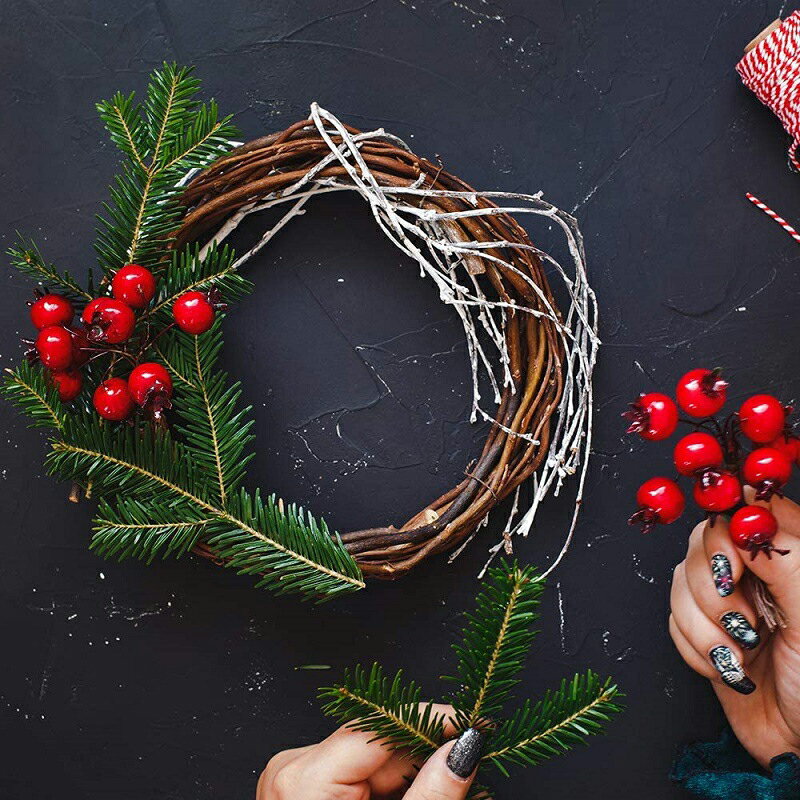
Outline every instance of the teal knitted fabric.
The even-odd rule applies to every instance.
[[[770,763],[770,772],[765,771],[750,756],[737,740],[730,729],[726,728],[718,742],[696,743],[684,749],[675,763],[670,778],[698,797],[707,800],[800,800],[800,758],[795,754],[787,753],[774,757]]]

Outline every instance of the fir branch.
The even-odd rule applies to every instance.
[[[96,249],[104,271],[109,274],[125,263],[135,262],[153,269],[159,264],[181,213],[177,200],[180,192],[179,181],[189,170],[203,167],[227,149],[236,132],[230,117],[220,118],[217,105],[212,101],[204,106],[195,99],[201,83],[192,76],[192,69],[168,63],[152,74],[144,105],[136,105],[134,95],[116,94],[112,99],[98,104],[98,109],[113,141],[127,157],[122,173],[111,188],[111,203],[104,206],[106,216],[100,217]]]
[[[98,230],[96,248],[106,281],[125,263],[136,262],[159,272],[159,293],[150,309],[139,314],[136,334],[103,364],[88,362],[82,368],[89,387],[112,375],[124,377],[130,366],[117,357],[141,361],[148,353],[158,357],[176,378],[177,439],[140,418],[127,429],[99,421],[90,405],[90,390],[81,395],[82,413],[66,414],[53,387],[47,385],[44,373],[25,365],[10,373],[1,391],[37,424],[58,430],[45,464],[51,473],[92,487],[103,498],[94,525],[93,549],[104,556],[144,558],[183,554],[202,541],[228,566],[259,577],[258,585],[320,599],[363,588],[363,575],[336,535],[302,510],[248,494],[241,487],[252,454],[244,452],[252,440],[250,408],[238,408],[242,388],[215,367],[222,340],[220,315],[212,331],[198,338],[174,330],[170,311],[175,300],[186,291],[216,289],[230,303],[249,291],[252,285],[237,272],[234,254],[228,247],[201,249],[195,244],[176,252],[171,249],[172,234],[183,211],[177,200],[186,171],[203,167],[227,149],[236,130],[213,101],[203,105],[195,98],[200,85],[190,69],[167,64],[152,74],[144,103],[138,105],[134,95],[117,94],[96,106],[112,140],[125,157]],[[26,274],[50,284],[81,305],[94,296],[92,275],[86,291],[69,275],[46,264],[33,243],[22,242],[10,252],[15,265]]]
[[[13,266],[22,273],[52,290],[57,289],[65,296],[72,301],[83,303],[92,298],[91,292],[83,289],[74,277],[66,271],[61,273],[52,265],[47,263],[36,245],[32,240],[27,240],[18,235],[18,243],[7,250]]]
[[[254,453],[245,454],[245,450],[254,438],[250,432],[254,421],[247,418],[251,410],[250,406],[237,410],[237,404],[241,395],[241,386],[239,381],[230,385],[227,374],[215,368],[222,341],[221,321],[218,317],[212,330],[201,336],[193,336],[177,331],[166,337],[162,351],[170,368],[187,383],[179,394],[181,423],[177,427],[194,461],[203,471],[215,476],[215,496],[223,508],[226,504],[227,496],[238,488],[245,476],[246,468]]]
[[[56,388],[47,382],[46,375],[43,370],[33,368],[26,360],[15,369],[6,368],[3,382],[0,391],[11,403],[32,420],[30,427],[40,427],[62,429],[64,422],[65,414]]]
[[[172,375],[178,379],[182,383],[197,390],[197,385],[189,376],[186,372],[182,372],[180,368],[173,363],[165,352],[161,343],[154,343],[153,348],[160,361],[162,361]]]
[[[498,727],[491,739],[491,750],[482,757],[498,768],[504,775],[508,775],[507,764],[530,766],[567,751],[575,744],[584,743],[589,736],[600,732],[604,723],[608,722],[611,716],[621,711],[621,707],[614,701],[622,695],[609,679],[602,681],[595,673],[589,671],[583,675],[576,674],[570,682],[563,680],[556,691],[547,693],[544,699],[534,705],[527,701],[513,716]]]
[[[175,502],[167,506],[152,502],[122,497],[113,505],[105,499],[101,499],[97,516],[93,524],[94,532],[91,547],[98,555],[108,558],[114,557],[120,560],[130,557],[142,559],[149,563],[158,556],[181,555],[191,550],[202,536],[212,519],[189,502]]]
[[[241,574],[258,575],[257,587],[267,587],[277,594],[297,593],[319,601],[364,588],[363,576],[355,561],[342,544],[338,535],[329,531],[326,524],[292,505],[285,510],[272,495],[264,504],[258,491],[253,496],[242,490],[229,498],[227,511],[219,513],[206,542],[230,566]]]
[[[141,115],[141,106],[135,103],[135,93],[133,92],[126,96],[119,92],[110,100],[98,102],[96,106],[99,114],[115,145],[124,153],[131,157],[142,169],[146,169],[143,152],[145,148],[144,137],[145,129]]]
[[[518,682],[517,674],[534,638],[531,630],[543,585],[533,569],[503,562],[491,571],[478,596],[475,611],[469,615],[462,642],[454,648],[460,661],[458,673],[464,684],[451,700],[455,708],[448,737],[461,735],[468,727],[480,727],[486,733],[487,751],[480,766],[494,765],[505,777],[512,765],[530,766],[563,752],[597,734],[613,715],[621,710],[617,701],[622,695],[610,680],[601,681],[592,671],[576,676],[535,704],[527,701],[505,721],[500,717],[511,687]],[[376,663],[368,673],[361,667],[346,673],[342,684],[319,690],[324,713],[360,731],[369,731],[388,748],[411,748],[415,755],[427,759],[443,742],[446,719],[433,717],[431,704],[420,706],[420,691],[413,682],[404,687],[400,673],[391,681]],[[487,789],[475,781],[469,795],[471,800],[490,797]],[[482,664],[486,672],[477,672]],[[486,720],[489,711],[494,718]],[[426,709],[430,716],[421,716]]]
[[[174,442],[166,432],[112,430],[107,424],[67,421],[64,426],[64,438],[54,440],[46,461],[48,471],[62,478],[85,483],[91,480],[97,493],[125,494],[146,504],[155,503],[161,506],[188,503],[194,507],[197,519],[209,518],[204,539],[226,564],[242,573],[259,575],[258,586],[265,586],[279,594],[294,593],[320,601],[365,587],[360,571],[337,537],[332,535],[324,524],[291,506],[285,513],[272,497],[264,504],[257,493],[253,498],[242,490],[222,508],[207,483],[207,473],[198,470],[187,446]],[[112,526],[104,526],[104,550],[109,551],[114,548]],[[115,553],[125,553],[126,543],[121,540]],[[140,548],[136,553],[138,557],[150,557]]]
[[[467,625],[463,631],[461,641],[452,646],[459,657],[456,677],[446,679],[459,684],[460,689],[451,702],[457,710],[458,726],[465,728],[477,725],[482,719],[490,718],[501,710],[511,690],[518,682],[518,675],[535,636],[531,626],[537,618],[536,610],[544,586],[532,568],[521,568],[503,561],[499,566],[490,570],[489,577],[477,598],[475,612],[466,615]]]
[[[410,757],[429,756],[444,742],[444,717],[436,713],[432,703],[421,703],[421,688],[413,682],[403,685],[403,672],[399,670],[391,680],[377,663],[367,672],[360,664],[351,672],[346,670],[342,684],[320,689],[319,698],[323,704],[323,712],[356,731],[366,731],[374,734],[372,741],[381,740],[387,747],[408,749]]]

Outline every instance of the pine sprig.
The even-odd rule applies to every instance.
[[[518,677],[535,635],[532,625],[537,618],[536,610],[544,586],[532,568],[503,565],[490,570],[490,578],[478,596],[474,613],[466,615],[467,623],[460,641],[452,645],[459,659],[455,678],[445,678],[460,685],[460,690],[452,699],[452,704],[458,711],[460,725],[465,728],[478,724],[481,719],[492,717],[501,710],[511,690],[518,682]]]
[[[137,105],[134,95],[117,94],[110,100],[99,103],[97,107],[113,141],[128,159],[111,189],[111,202],[104,205],[105,215],[100,217],[96,248],[101,266],[108,276],[125,263],[134,262],[150,268],[156,268],[164,257],[164,251],[181,213],[176,201],[180,191],[179,182],[188,170],[203,167],[228,148],[228,143],[237,133],[230,116],[220,118],[217,106],[213,101],[203,105],[195,99],[201,85],[189,68],[166,64],[151,76],[144,105]]]
[[[490,571],[477,598],[476,609],[468,616],[461,642],[454,647],[458,657],[457,679],[463,684],[451,699],[454,711],[449,720],[433,713],[433,706],[421,704],[421,689],[414,683],[404,684],[400,672],[391,680],[377,663],[368,672],[361,667],[346,672],[340,684],[319,690],[324,713],[355,730],[371,732],[389,748],[407,748],[424,761],[449,738],[456,737],[471,726],[481,728],[487,738],[481,766],[493,766],[507,777],[511,766],[531,766],[563,753],[598,733],[613,715],[621,711],[619,689],[609,680],[602,680],[592,672],[578,674],[536,703],[528,700],[504,720],[501,715],[534,638],[532,629],[543,583],[534,570],[503,562]],[[488,797],[487,790],[475,782],[469,797]]]
[[[508,765],[532,766],[569,750],[573,745],[585,743],[589,736],[600,732],[610,716],[622,710],[615,700],[621,696],[617,688],[610,680],[601,680],[592,670],[582,675],[575,675],[571,681],[562,680],[560,688],[546,694],[544,699],[533,705],[528,701],[497,729],[492,736],[490,750],[483,757],[508,776]]]
[[[177,556],[185,554],[200,540],[212,520],[210,516],[187,500],[174,502],[169,505],[164,505],[150,501],[146,502],[132,497],[121,497],[113,503],[104,498],[100,500],[97,516],[94,521],[91,548],[99,555],[120,560],[133,557],[150,563],[157,557]]]
[[[293,593],[319,601],[363,588],[364,583],[358,566],[326,525],[292,506],[285,512],[273,497],[263,504],[257,491],[254,497],[241,490],[222,507],[209,486],[209,475],[198,467],[188,446],[173,440],[167,432],[112,430],[110,425],[66,419],[62,430],[63,438],[54,439],[45,463],[51,475],[92,486],[95,493],[118,496],[121,492],[146,506],[155,505],[156,517],[146,521],[157,524],[156,535],[150,539],[141,538],[132,544],[122,509],[105,504],[95,527],[100,536],[95,545],[100,552],[122,558],[130,555],[150,561],[159,553],[183,552],[188,538],[168,549],[157,534],[165,532],[158,516],[164,508],[173,507],[188,520],[206,520],[203,539],[227,565],[244,574],[259,575],[257,586],[268,587],[278,594]],[[141,514],[133,521],[146,522]]]
[[[210,527],[207,543],[226,563],[240,573],[258,576],[257,587],[266,587],[280,595],[293,593],[318,602],[363,588],[364,580],[356,562],[343,546],[338,536],[329,531],[326,524],[293,505],[286,508],[271,495],[264,504],[257,490],[254,496],[241,489],[237,494],[228,498],[227,511],[217,515],[217,520]]]
[[[110,100],[97,102],[97,110],[114,144],[124,153],[145,169],[146,141],[146,129],[142,115],[142,108],[135,100],[135,92],[125,95],[118,91]]]
[[[251,407],[236,409],[242,391],[240,382],[230,383],[227,375],[215,367],[223,342],[219,318],[210,332],[200,337],[178,332],[168,338],[161,352],[165,362],[178,378],[186,384],[181,392],[181,421],[176,427],[190,451],[193,459],[200,469],[214,477],[213,491],[217,501],[224,507],[228,496],[240,486],[246,473],[246,468],[255,453],[244,452],[254,438],[250,431],[255,421],[249,417]]]
[[[323,712],[358,731],[366,731],[375,734],[371,741],[382,740],[387,746],[406,749],[411,756],[428,757],[438,748],[444,739],[444,716],[435,712],[433,704],[422,702],[422,690],[415,682],[403,683],[403,671],[399,671],[391,678],[386,676],[381,666],[374,663],[368,672],[360,665],[345,673],[343,685],[320,689],[319,698],[323,704]]]
[[[115,495],[121,492],[145,500],[172,502],[189,500],[201,508],[214,509],[202,499],[206,492],[207,477],[197,470],[183,445],[174,441],[167,432],[149,429],[116,429],[101,420],[67,416],[64,421],[60,437],[53,439],[52,448],[45,460],[45,466],[49,473],[59,478],[86,484],[91,481],[95,492],[101,495],[107,493]]]
[[[15,369],[6,368],[0,392],[18,409],[32,419],[30,427],[38,427],[62,429],[65,421],[65,414],[56,389],[47,382],[45,375],[41,370],[35,369],[26,361],[24,361]]]
[[[173,326],[172,307],[178,296],[193,290],[219,294],[229,304],[251,290],[251,283],[240,275],[231,248],[191,244],[176,252],[171,239],[185,209],[177,202],[186,173],[205,166],[228,148],[235,131],[229,117],[221,117],[215,102],[201,103],[196,98],[200,85],[190,69],[167,64],[152,74],[144,101],[119,93],[96,106],[112,140],[124,157],[97,233],[96,249],[106,282],[126,263],[135,262],[157,273],[158,294],[138,316],[132,337],[113,348],[96,347],[80,371],[86,388],[70,408],[62,404],[43,370],[24,364],[7,375],[1,392],[37,425],[54,430],[45,466],[53,475],[91,488],[101,498],[91,547],[105,557],[151,559],[184,553],[201,543],[229,567],[258,576],[258,585],[319,600],[364,588],[363,575],[335,533],[302,510],[242,490],[252,442],[250,408],[239,408],[241,387],[216,366],[222,342],[220,314],[211,332],[189,337]],[[162,362],[174,377],[172,430],[162,429],[147,415],[138,413],[126,428],[100,421],[90,403],[94,387],[110,377],[128,378],[132,365],[149,360]],[[33,243],[22,240],[9,253],[17,269],[69,297],[79,309],[96,295],[91,272],[86,290],[69,274],[46,263]]]
[[[50,290],[57,290],[73,302],[83,303],[92,298],[91,289],[92,277],[89,273],[89,290],[84,289],[72,275],[65,271],[60,273],[53,265],[46,262],[38,248],[34,242],[19,236],[17,244],[8,249],[7,253],[13,267],[35,281],[42,284]]]

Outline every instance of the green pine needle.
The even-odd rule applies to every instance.
[[[30,417],[32,421],[30,427],[40,427],[61,429],[64,425],[65,415],[56,388],[47,382],[44,371],[31,366],[27,361],[23,361],[16,369],[5,369],[4,383],[0,387],[0,392],[20,411]]]
[[[477,598],[475,612],[466,615],[467,625],[462,634],[462,640],[452,645],[458,657],[457,676],[445,679],[458,684],[462,688],[450,702],[458,709],[459,725],[464,728],[476,725],[482,719],[491,718],[501,710],[510,692],[518,682],[518,677],[535,635],[531,626],[538,617],[536,613],[544,586],[532,567],[521,568],[502,561],[501,565],[490,570],[489,577]]]
[[[10,258],[12,266],[35,281],[45,286],[48,290],[57,291],[72,301],[81,304],[94,297],[89,291],[83,289],[73,276],[67,272],[60,272],[52,265],[46,262],[35,243],[18,235],[18,241],[16,245],[8,249],[7,253]],[[90,272],[89,279],[90,287],[92,282],[92,277]]]
[[[483,756],[507,776],[508,764],[530,766],[567,751],[574,745],[584,743],[589,736],[600,732],[612,715],[622,710],[615,700],[622,696],[609,679],[601,680],[592,670],[582,675],[576,674],[570,682],[564,679],[558,689],[547,693],[544,699],[535,704],[528,701],[509,719],[502,723],[493,734],[489,751]]]
[[[534,704],[529,700],[503,719],[503,710],[534,639],[533,624],[544,583],[532,568],[504,562],[491,570],[478,595],[475,611],[468,615],[461,641],[454,648],[458,658],[457,679],[461,688],[450,700],[455,712],[449,722],[434,713],[431,704],[421,705],[421,690],[415,683],[403,684],[401,672],[390,680],[376,663],[369,672],[360,667],[346,673],[341,684],[319,690],[324,713],[356,730],[372,732],[375,739],[394,749],[407,749],[424,760],[448,738],[453,738],[470,727],[481,727],[488,736],[480,768],[493,766],[507,777],[511,766],[530,766],[561,753],[599,733],[612,716],[622,710],[618,702],[622,695],[610,680],[603,681],[591,671],[562,682],[559,688]],[[474,783],[470,798],[490,797],[487,788]]]
[[[201,539],[211,521],[210,515],[188,501],[177,501],[167,505],[162,505],[151,500],[146,502],[132,497],[122,497],[113,504],[104,498],[100,500],[97,516],[93,523],[94,533],[90,547],[99,555],[120,560],[131,557],[151,562],[157,557],[186,554]]]
[[[220,118],[216,103],[201,104],[196,98],[201,83],[192,75],[192,69],[165,64],[152,74],[144,104],[137,105],[134,94],[126,95],[118,93],[110,100],[97,103],[98,111],[113,141],[127,158],[110,191],[112,201],[104,205],[105,214],[99,218],[96,249],[102,269],[109,276],[123,264],[134,262],[155,270],[161,264],[168,244],[182,212],[177,200],[181,190],[178,183],[189,170],[202,168],[228,149],[230,140],[237,135],[230,116]]]
[[[64,479],[92,485],[94,493],[136,499],[142,506],[103,506],[95,526],[94,548],[105,555],[123,558],[130,555],[150,561],[159,553],[183,552],[194,544],[194,529],[180,533],[181,542],[167,547],[162,535],[179,520],[203,520],[203,539],[228,565],[241,573],[259,575],[258,586],[267,586],[278,594],[295,593],[313,600],[323,600],[364,587],[360,570],[339,539],[328,531],[324,523],[291,506],[285,513],[272,497],[264,504],[257,493],[251,497],[242,489],[223,506],[213,488],[212,476],[199,467],[199,460],[190,445],[174,441],[166,431],[112,429],[110,425],[78,418],[64,420],[61,438],[54,439],[45,463],[50,473]],[[152,538],[131,539],[131,530],[124,526],[132,522],[156,524]],[[161,518],[166,508],[173,508],[176,514],[168,520]],[[152,508],[154,517],[146,518],[145,509]]]
[[[421,688],[413,682],[404,685],[402,671],[398,671],[393,678],[388,678],[379,664],[374,664],[368,672],[360,665],[346,672],[342,685],[320,689],[319,698],[323,704],[323,712],[358,731],[366,731],[374,734],[372,741],[380,740],[389,747],[407,750],[410,756],[430,756],[444,741],[444,717],[436,713],[432,704],[421,702]]]
[[[215,368],[222,342],[221,321],[217,319],[212,330],[200,337],[178,332],[167,338],[161,351],[163,361],[183,385],[180,389],[180,423],[175,427],[190,448],[196,465],[207,474],[214,476],[213,491],[216,499],[223,507],[226,503],[228,495],[240,486],[245,476],[247,465],[255,454],[244,452],[254,438],[250,431],[254,422],[250,415],[251,407],[236,409],[242,391],[239,382],[231,383],[225,373]]]

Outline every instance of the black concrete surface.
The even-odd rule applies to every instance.
[[[733,383],[733,396],[768,388],[788,399],[798,394],[798,245],[744,200],[749,189],[796,222],[798,178],[786,169],[785,139],[776,120],[741,85],[733,69],[745,42],[787,6],[776,1],[719,3],[579,0],[505,1],[382,0],[343,2],[5,0],[0,6],[1,139],[0,245],[10,245],[17,229],[35,237],[49,259],[78,270],[92,260],[93,219],[117,162],[94,111],[94,100],[145,86],[147,73],[165,59],[195,64],[208,92],[235,115],[246,137],[276,130],[304,116],[313,99],[359,127],[384,125],[477,187],[543,192],[580,219],[601,310],[603,347],[597,372],[597,434],[584,513],[573,549],[546,592],[540,636],[520,691],[535,694],[584,666],[615,677],[627,693],[628,711],[589,747],[497,783],[497,798],[679,798],[666,776],[678,746],[717,733],[723,720],[710,688],[679,661],[666,631],[670,574],[683,553],[692,518],[643,538],[625,525],[638,482],[668,467],[669,448],[632,443],[623,436],[619,411],[640,389],[667,388],[691,365],[724,365]],[[407,578],[316,609],[254,590],[246,579],[192,559],[152,565],[104,563],[87,550],[92,504],[73,505],[40,467],[46,444],[7,404],[0,404],[0,742],[0,796],[182,800],[251,797],[257,774],[274,751],[319,740],[332,729],[315,704],[315,689],[358,660],[407,668],[435,693],[449,662],[448,643],[476,589],[475,575],[498,531],[497,520],[452,567],[438,558]],[[354,198],[321,201],[275,240],[250,267],[258,288],[228,319],[224,360],[257,410],[257,454],[249,481],[304,503],[342,529],[390,520],[399,522],[457,479],[485,433],[466,424],[470,388],[466,354],[455,317],[377,231],[363,206]],[[30,285],[6,266],[0,308],[0,367],[20,358]],[[568,504],[549,503],[533,536],[516,547],[520,558],[545,566],[561,543]],[[332,665],[329,673],[296,670],[308,663]]]

